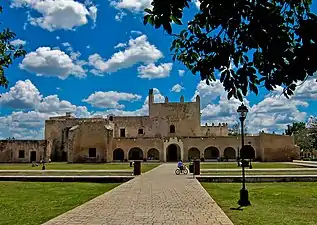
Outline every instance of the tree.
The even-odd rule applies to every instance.
[[[171,24],[182,25],[183,13],[184,8],[196,7],[188,0],[171,0],[167,1],[152,0],[153,9],[145,9],[144,24],[149,24],[157,28],[163,27],[166,32],[175,38],[172,43],[173,59],[181,62],[194,74],[199,73],[202,80],[206,80],[207,84],[216,80],[215,73],[220,72],[220,80],[228,94],[228,100],[232,97],[237,98],[241,101],[248,91],[258,94],[258,87],[264,86],[267,90],[272,91],[279,85],[284,88],[283,94],[288,98],[294,93],[298,83],[312,77],[317,68],[316,62],[317,58],[317,16],[309,11],[313,0],[292,1],[272,0],[234,0],[230,1],[218,0],[200,0],[200,11],[188,22],[188,26],[178,34],[174,34]]]
[[[293,124],[288,126],[287,130],[285,130],[285,133],[288,135],[293,135],[295,144],[299,146],[302,150],[307,151],[309,151],[313,149],[313,143],[314,139],[311,133],[310,129],[307,128],[305,123],[303,122],[293,122]]]
[[[25,55],[27,51],[23,50],[22,44],[21,46],[16,47],[10,43],[15,37],[16,36],[10,29],[6,28],[1,31],[0,32],[0,86],[7,88],[8,86],[8,81],[5,72],[5,68],[9,68],[9,66],[13,63],[13,59],[14,60]],[[2,8],[0,5],[0,15],[2,12]],[[2,24],[1,21],[0,24]]]
[[[229,136],[237,136],[241,134],[241,124],[240,122],[236,122],[229,130]],[[244,132],[245,136],[247,134],[247,130],[246,123],[244,123]]]

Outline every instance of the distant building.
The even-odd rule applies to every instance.
[[[15,162],[31,161],[31,151],[37,151],[36,160],[39,157],[50,158],[54,161],[83,162],[106,162],[130,160],[156,160],[164,162],[182,160],[186,161],[190,158],[200,158],[206,160],[215,160],[219,157],[234,159],[239,156],[238,150],[241,146],[240,136],[228,136],[228,123],[210,124],[201,125],[200,99],[198,95],[195,102],[184,102],[184,96],[180,97],[180,102],[170,102],[166,96],[164,103],[154,103],[153,89],[149,89],[149,116],[122,116],[110,115],[106,118],[76,118],[67,112],[65,116],[53,117],[45,121],[45,141],[38,141],[45,144],[45,149],[38,144],[27,145],[17,144],[24,141],[16,140],[9,142],[0,140],[0,162],[7,162],[9,158],[4,156],[2,152],[12,151],[14,156],[9,159]],[[300,158],[300,151],[294,144],[293,136],[288,136],[261,133],[257,136],[246,136],[244,141],[253,147],[253,158],[264,161],[288,161]],[[21,150],[25,151],[24,155],[20,154]],[[4,146],[2,151],[1,146]],[[17,157],[24,156],[24,158]]]

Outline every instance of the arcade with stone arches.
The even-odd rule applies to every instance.
[[[115,161],[134,160],[151,160],[167,162],[176,162],[180,160],[187,161],[187,160],[198,159],[204,158],[205,161],[214,161],[220,158],[225,158],[231,160],[235,160],[238,156],[238,150],[231,146],[225,147],[222,151],[218,148],[214,146],[209,146],[202,150],[197,147],[193,146],[189,147],[187,153],[187,158],[185,159],[182,147],[177,143],[167,143],[163,153],[165,157],[161,158],[162,150],[155,148],[151,148],[143,149],[139,147],[133,147],[127,150],[126,157],[125,152],[122,148],[117,148],[113,150],[112,155],[112,160]],[[247,153],[245,153],[247,158],[255,159],[256,155],[255,148],[248,144]]]

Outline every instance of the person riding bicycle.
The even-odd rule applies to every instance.
[[[180,160],[177,165],[178,167],[181,171],[182,173],[183,169],[183,164],[182,160]]]

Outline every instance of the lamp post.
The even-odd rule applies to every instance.
[[[239,120],[240,118],[241,126],[241,146],[240,155],[242,163],[242,188],[240,191],[240,198],[238,202],[239,205],[242,206],[247,206],[251,205],[251,204],[248,198],[248,191],[245,186],[245,166],[244,161],[245,155],[243,152],[245,146],[244,143],[244,122],[246,118],[248,111],[247,107],[242,103],[242,105],[238,107],[237,111],[240,115]]]

